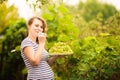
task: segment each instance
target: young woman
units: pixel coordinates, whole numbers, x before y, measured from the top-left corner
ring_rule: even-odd
[[[42,18],[38,17],[33,17],[29,19],[27,24],[28,32],[28,36],[22,41],[21,46],[21,55],[24,61],[28,71],[27,80],[54,80],[54,74],[50,66],[48,65],[54,62],[57,57],[58,59],[58,56],[53,56],[52,58],[48,59],[48,53],[45,48],[46,36],[46,23]]]

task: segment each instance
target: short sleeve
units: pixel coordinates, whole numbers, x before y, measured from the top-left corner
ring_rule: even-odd
[[[32,42],[28,39],[26,39],[22,41],[21,46],[21,50],[23,53],[23,49],[28,46],[32,46]]]

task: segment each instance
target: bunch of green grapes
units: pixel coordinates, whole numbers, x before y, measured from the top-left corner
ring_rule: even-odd
[[[50,48],[49,53],[52,54],[67,54],[65,55],[69,54],[72,54],[73,52],[70,47],[70,46],[63,42],[57,42],[59,43],[55,43],[53,47]]]

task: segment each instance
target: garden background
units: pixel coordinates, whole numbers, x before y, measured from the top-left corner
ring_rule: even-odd
[[[57,0],[55,3],[54,0],[35,0],[37,1],[33,4],[29,4],[36,12],[36,8],[40,9],[41,11],[40,16],[41,16],[46,19],[47,23],[47,36],[46,49],[49,51],[50,48],[54,46],[55,43],[61,42],[65,43],[70,46],[74,53],[72,55],[68,55],[63,58],[57,59],[57,61],[51,66],[55,74],[55,80],[119,80],[120,78],[120,11],[118,10],[113,6],[109,4],[99,2],[98,0],[88,0],[85,2],[79,2],[78,5],[74,6],[70,6],[63,3],[63,0]],[[18,13],[18,9],[13,5],[8,7],[7,5],[7,1],[5,0],[0,0],[0,80],[26,80],[26,78],[27,72],[23,61],[21,57],[20,48],[21,41],[27,36],[26,25],[26,21],[25,19],[20,17]],[[28,1],[30,0],[25,0]]]

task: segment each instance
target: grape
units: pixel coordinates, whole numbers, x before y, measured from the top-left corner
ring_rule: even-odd
[[[73,52],[69,45],[65,44],[67,43],[61,42],[57,42],[59,43],[55,43],[53,46],[53,47],[50,48],[49,53],[52,54],[57,54],[64,55],[73,54]]]

